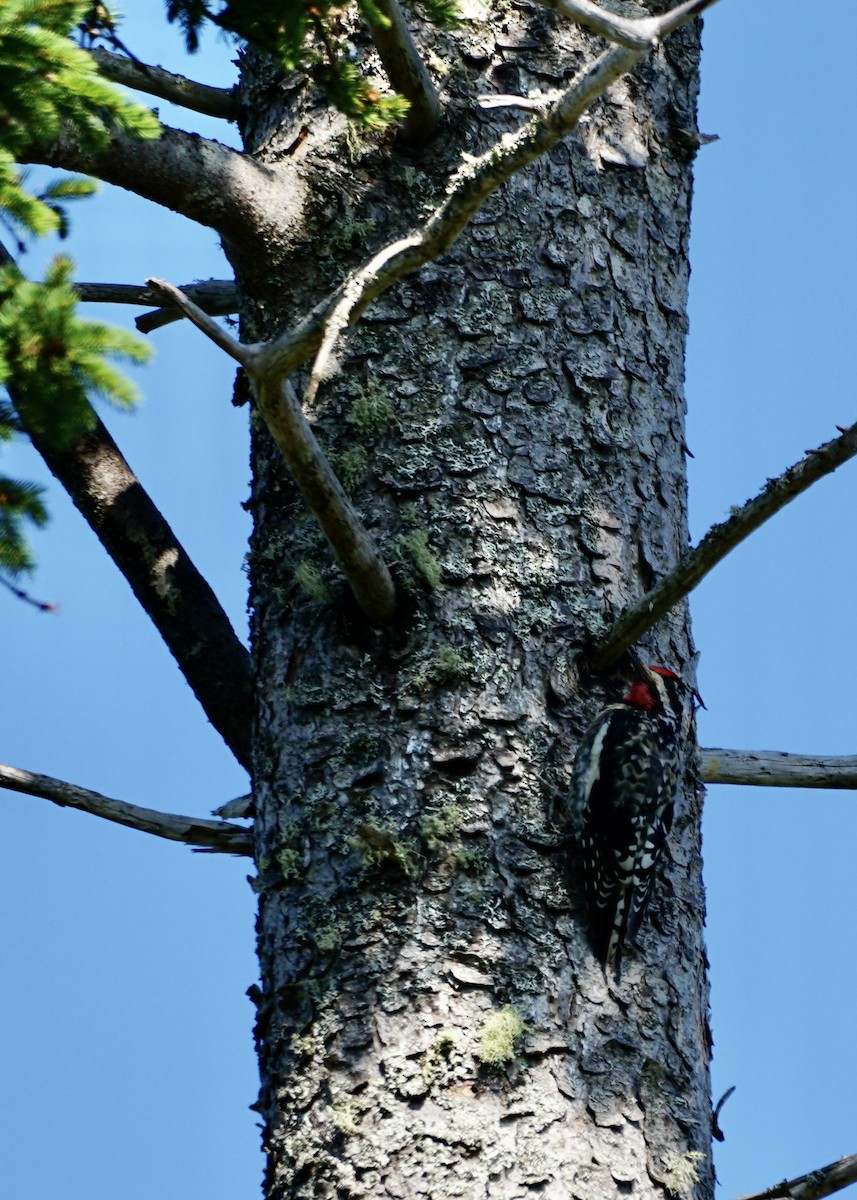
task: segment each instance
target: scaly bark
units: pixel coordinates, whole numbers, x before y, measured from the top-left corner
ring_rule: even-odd
[[[583,647],[610,617],[672,567],[687,546],[683,384],[690,160],[696,142],[697,28],[676,33],[597,105],[583,128],[493,197],[444,260],[396,286],[368,310],[307,415],[409,599],[392,630],[371,631],[330,570],[324,547],[264,430],[256,429],[252,585],[259,705],[255,743],[261,988],[258,1025],[269,1198],[519,1195],[532,1188],[549,1197],[711,1196],[707,1007],[697,789],[689,769],[667,869],[638,952],[630,951],[621,987],[606,982],[586,945],[576,861],[532,849],[568,776],[576,739],[616,681],[583,682],[560,703],[547,684],[558,652]],[[335,287],[343,269],[415,225],[425,204],[437,203],[461,153],[477,154],[521,117],[478,112],[475,95],[563,85],[599,48],[597,40],[542,12],[516,10],[442,38],[449,107],[443,131],[417,158],[367,137],[357,149],[335,117],[318,115],[298,93],[282,117],[256,110],[247,136],[263,157],[284,153],[300,127],[308,201],[293,269],[265,287],[253,252],[233,256],[238,282],[256,281],[244,314],[244,338],[270,337]],[[648,658],[692,675],[692,648],[683,608],[660,625],[644,647]],[[504,1057],[501,1014],[509,1005],[520,1023]],[[263,81],[246,78],[244,95],[263,94]]]

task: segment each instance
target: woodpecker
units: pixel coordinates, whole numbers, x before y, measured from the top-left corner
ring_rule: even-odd
[[[636,935],[651,897],[657,864],[673,818],[673,804],[681,761],[682,741],[689,729],[691,691],[677,674],[661,666],[641,667],[641,678],[635,681],[622,702],[607,706],[584,733],[572,770],[573,814],[581,834],[583,868],[587,895],[592,949],[606,970],[611,962],[619,982],[623,947]]]

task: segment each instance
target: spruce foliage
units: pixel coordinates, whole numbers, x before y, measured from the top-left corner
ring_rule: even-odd
[[[33,561],[21,529],[26,521],[38,526],[44,525],[47,519],[47,512],[41,498],[42,490],[37,485],[24,481],[11,479],[0,475],[0,568],[11,576],[32,569]],[[20,422],[13,408],[7,403],[0,401],[0,442],[8,441],[21,433]]]
[[[52,140],[60,133],[63,121],[73,125],[77,139],[91,149],[105,145],[113,128],[135,137],[151,138],[160,136],[160,123],[150,110],[132,101],[100,76],[91,55],[70,40],[70,32],[82,21],[89,6],[76,0],[4,0],[0,17],[0,107],[4,113],[0,128],[0,146],[12,155],[23,146],[34,141]]]
[[[149,348],[138,337],[122,329],[78,317],[76,312],[77,300],[70,278],[72,265],[67,258],[55,258],[43,283],[29,281],[13,265],[0,269],[0,380],[13,394],[16,409],[25,426],[59,450],[94,424],[94,414],[87,397],[91,394],[126,408],[136,401],[136,388],[106,360],[117,357],[139,363],[149,358]]]
[[[83,19],[89,6],[79,0],[4,0],[0,12],[0,209],[11,221],[38,236],[63,229],[65,220],[54,201],[83,193],[85,186],[93,191],[94,185],[62,183],[49,199],[29,195],[22,186],[22,177],[14,165],[17,154],[29,143],[55,139],[68,124],[82,145],[96,149],[106,144],[113,129],[141,138],[160,137],[161,127],[152,110],[133,102],[99,75],[91,55],[71,41],[70,34]]]
[[[3,0],[0,11],[0,219],[14,236],[19,252],[25,250],[24,238],[55,233],[64,238],[68,231],[67,201],[90,195],[97,185],[88,178],[64,177],[51,182],[36,194],[26,188],[27,178],[14,161],[25,145],[58,137],[68,127],[82,144],[96,148],[105,144],[114,129],[144,139],[159,136],[161,127],[151,110],[131,101],[98,74],[92,56],[71,41],[70,34],[83,21],[89,6],[76,0]],[[95,395],[126,407],[135,400],[135,389],[107,359],[120,357],[141,363],[149,354],[145,344],[127,332],[77,317],[70,260],[56,258],[41,284],[27,280],[5,251],[0,257],[0,378],[15,403],[0,402],[0,443],[32,430],[60,448],[91,426],[95,417],[87,396]],[[43,526],[48,516],[38,486],[0,476],[0,579],[33,569],[34,561],[25,536],[25,525]]]
[[[6,386],[16,406],[0,402],[0,441],[8,441],[28,428],[56,448],[63,448],[93,425],[96,416],[87,396],[94,395],[126,408],[136,400],[136,389],[107,359],[121,358],[140,363],[149,356],[149,348],[139,338],[121,329],[78,317],[77,300],[70,278],[72,265],[68,259],[56,258],[49,269],[44,282],[31,282],[13,264],[0,268],[0,384]],[[0,572],[16,575],[34,566],[24,531],[26,521],[42,526],[48,517],[36,485],[0,476]]]

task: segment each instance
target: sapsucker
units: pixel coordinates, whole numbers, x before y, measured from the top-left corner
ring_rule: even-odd
[[[689,730],[692,693],[677,674],[661,666],[641,667],[641,678],[634,682],[623,701],[604,708],[585,732],[575,757],[572,776],[574,821],[581,836],[582,861],[588,903],[590,937],[593,950],[606,969],[612,963],[617,981],[620,977],[623,947],[636,935],[651,897],[657,864],[673,818],[673,805],[682,756],[682,744]]]

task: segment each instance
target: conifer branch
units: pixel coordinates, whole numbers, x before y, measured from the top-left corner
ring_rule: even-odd
[[[828,789],[857,789],[857,756],[832,756],[808,755],[771,751],[755,751],[713,748],[699,748],[700,779],[707,784],[732,784],[750,786],[818,788]]]
[[[743,1196],[739,1200],[818,1200],[857,1182],[857,1154],[844,1157],[831,1164],[791,1180],[785,1181],[760,1192]]]
[[[806,453],[804,458],[777,477],[770,480],[757,496],[747,502],[726,521],[713,526],[696,547],[685,554],[675,568],[639,600],[628,606],[603,637],[597,641],[588,657],[591,669],[597,672],[608,668],[667,612],[688,595],[709,572],[733,549],[781,509],[817,481],[857,454],[857,423],[841,431],[840,436]]]
[[[148,613],[209,719],[244,768],[249,768],[252,699],[249,657],[207,581],[201,576],[165,519],[130,468],[109,433],[93,410],[90,430],[76,438],[69,447],[60,450],[38,432],[24,426],[36,449],[67,492],[131,587],[141,606]],[[13,404],[16,389],[7,385]]]
[[[212,724],[244,768],[249,770],[252,694],[249,656],[209,585],[191,561],[164,518],[130,468],[106,428],[89,404],[89,430],[61,449],[19,416],[21,427],[95,533],[158,630]],[[0,242],[0,266],[15,265],[15,259]],[[7,380],[6,389],[14,406],[17,390],[13,382]]]
[[[409,30],[404,14],[397,0],[374,0],[374,6],[389,23],[385,26],[371,18],[370,11],[365,11],[373,41],[377,49],[386,73],[394,89],[409,101],[410,107],[401,132],[402,140],[412,145],[426,141],[436,127],[440,114],[440,103],[438,94]]]
[[[145,140],[114,132],[105,148],[86,146],[71,127],[51,142],[36,142],[22,149],[17,158],[21,163],[38,163],[86,174],[116,185],[211,228],[231,242],[261,251],[270,259],[286,241],[286,232],[300,219],[303,192],[293,164],[288,160],[278,164],[276,171],[216,141],[164,126],[160,138]]]
[[[97,792],[51,777],[0,764],[0,787],[50,801],[59,806],[74,808],[133,829],[214,852],[253,856],[253,830],[223,821],[160,812],[104,796]]]
[[[112,81],[168,101],[185,108],[229,121],[236,121],[239,109],[236,90],[211,86],[193,81],[182,75],[100,48],[90,51],[101,75]]]

